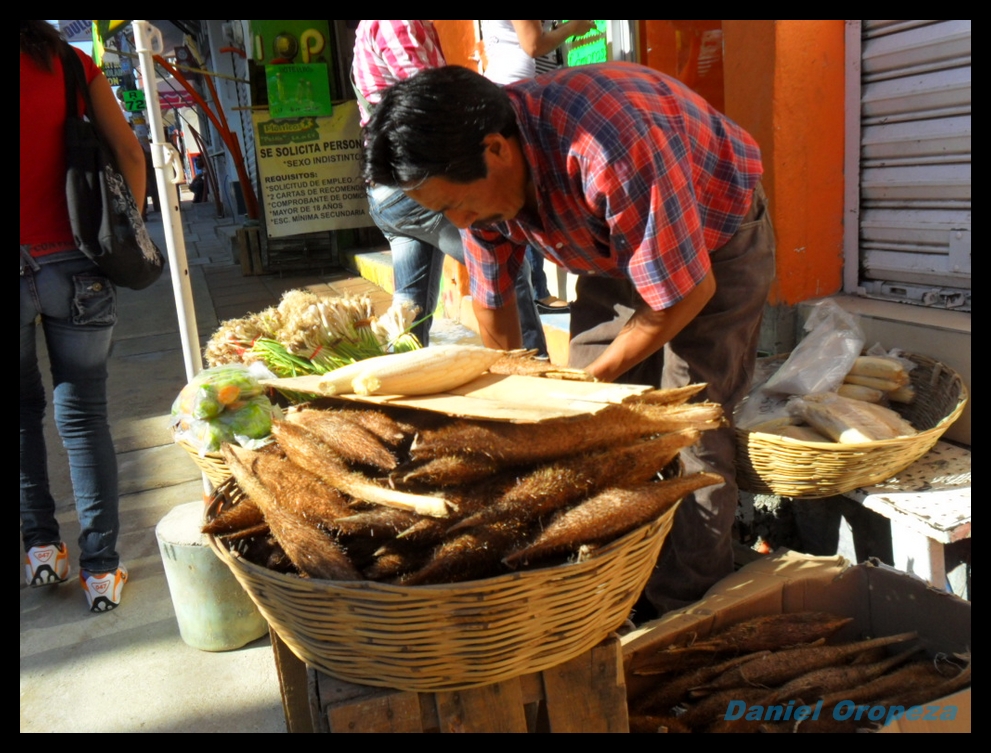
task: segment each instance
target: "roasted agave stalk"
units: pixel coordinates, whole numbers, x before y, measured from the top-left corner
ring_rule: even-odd
[[[770,615],[765,615],[735,623],[687,646],[675,645],[662,648],[652,655],[644,657],[631,667],[632,674],[643,675],[662,674],[711,663],[716,658],[808,644],[830,637],[852,622],[853,618],[839,616],[825,612],[804,611]]]
[[[556,516],[535,539],[530,545],[508,555],[504,561],[511,566],[576,551],[581,545],[601,543],[612,540],[658,518],[688,494],[703,487],[723,482],[723,477],[712,473],[696,473],[688,476],[648,483],[628,489],[616,488],[608,489]]]
[[[773,687],[794,679],[808,672],[838,664],[869,648],[905,642],[917,638],[917,633],[910,632],[841,645],[803,647],[781,650],[738,666],[711,681],[691,690],[693,696],[701,696],[726,689],[757,686]]]
[[[319,438],[338,455],[350,463],[370,466],[382,472],[388,472],[397,465],[396,457],[380,438],[361,423],[361,413],[353,411],[326,411],[305,410],[289,412],[284,420],[302,427]]]
[[[489,367],[490,373],[504,375],[537,376],[575,381],[595,381],[591,374],[581,369],[570,368],[557,366],[548,361],[535,358],[536,350],[519,351],[508,351]]]
[[[539,467],[527,473],[492,504],[487,506],[474,515],[464,518],[455,525],[452,530],[488,523],[500,519],[530,521],[574,503],[609,486],[620,484],[632,486],[644,483],[655,477],[676,456],[680,449],[695,443],[700,435],[696,429],[685,429],[633,444],[555,461]]]
[[[639,438],[691,428],[705,430],[721,426],[723,421],[722,407],[714,403],[699,403],[674,406],[658,406],[646,404],[626,404],[610,406],[596,414],[533,424],[521,424],[493,421],[458,422],[423,432],[414,440],[410,453],[413,460],[426,460],[447,455],[484,455],[506,466],[543,462],[567,456],[635,442]]]
[[[257,498],[265,493],[278,499],[280,505],[315,526],[321,526],[327,530],[333,530],[337,519],[352,513],[348,499],[334,488],[327,485],[314,475],[299,467],[280,454],[253,451],[233,445],[225,445],[222,450],[225,459],[239,485],[257,505]]]
[[[220,536],[232,534],[264,524],[264,517],[260,509],[250,499],[244,498],[234,505],[218,514],[212,521],[208,521],[202,528],[203,533]]]
[[[432,459],[420,464],[407,464],[396,469],[390,476],[394,484],[409,488],[419,486],[448,487],[471,483],[491,476],[499,472],[503,466],[491,458],[479,456],[446,455]]]
[[[360,580],[361,576],[344,551],[329,534],[288,506],[283,506],[277,497],[257,476],[257,459],[265,455],[244,456],[248,451],[242,450],[225,453],[225,459],[242,488],[263,513],[273,536],[300,573],[310,577],[334,580]],[[248,489],[240,480],[245,480]]]
[[[325,442],[302,427],[286,421],[274,421],[272,427],[272,432],[281,448],[293,462],[315,475],[329,485],[357,500],[413,511],[423,515],[446,517],[449,512],[449,507],[444,497],[431,495],[420,495],[397,491],[374,483],[362,474],[351,470]]]
[[[491,576],[499,567],[502,556],[524,538],[527,526],[517,521],[499,521],[490,525],[481,526],[459,534],[437,546],[428,560],[422,567],[400,579],[399,583],[403,585],[419,585],[456,582]]]

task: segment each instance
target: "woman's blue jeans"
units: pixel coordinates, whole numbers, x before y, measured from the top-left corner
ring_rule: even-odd
[[[79,525],[80,567],[95,573],[114,571],[120,562],[116,549],[119,527],[118,468],[108,420],[107,401],[107,365],[116,318],[116,289],[89,259],[76,252],[39,265],[22,259],[20,282],[20,515],[24,548],[57,543],[61,540],[55,513],[56,505],[50,491],[43,423],[47,403],[36,348],[39,315],[51,367],[55,424],[66,449]]]
[[[426,209],[410,198],[401,189],[378,186],[367,190],[371,217],[389,242],[392,253],[394,282],[394,300],[408,302],[419,308],[421,318],[430,316],[436,310],[443,268],[443,254],[447,255],[464,264],[464,253],[459,230],[441,214]],[[534,301],[529,264],[525,263],[517,279],[515,288],[525,348],[537,350],[540,355],[547,356],[546,340]],[[430,318],[414,327],[413,332],[425,347],[429,343]]]

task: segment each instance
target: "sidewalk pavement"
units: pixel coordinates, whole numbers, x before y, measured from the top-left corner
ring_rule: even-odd
[[[173,507],[203,499],[203,477],[186,452],[172,442],[167,425],[172,401],[187,382],[170,268],[160,280],[144,291],[120,290],[109,381],[110,416],[120,472],[120,533],[118,549],[130,573],[120,608],[108,613],[90,614],[78,578],[78,528],[65,454],[48,410],[46,429],[52,490],[72,562],[71,578],[60,586],[34,589],[24,586],[23,547],[19,548],[20,619],[20,732],[287,732],[286,723],[270,639],[266,636],[234,651],[208,652],[189,647],[180,635],[156,536],[156,525]],[[192,204],[190,192],[182,192],[183,230],[200,343],[205,343],[221,322],[275,305],[285,290],[315,285],[329,295],[370,294],[378,310],[389,307],[390,293],[349,271],[335,270],[317,275],[244,277],[232,253],[233,219],[216,219],[212,203]],[[437,322],[432,337],[468,338],[474,334],[450,323]],[[160,214],[151,213],[148,229],[164,252],[167,247]]]

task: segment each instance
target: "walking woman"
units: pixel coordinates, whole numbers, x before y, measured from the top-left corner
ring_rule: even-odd
[[[118,469],[107,416],[107,366],[117,314],[116,288],[76,246],[70,226],[66,197],[66,166],[64,140],[66,101],[61,53],[68,47],[48,21],[20,21],[20,511],[26,579],[30,586],[53,586],[66,580],[70,571],[68,547],[61,537],[55,502],[50,491],[43,423],[47,403],[37,356],[37,326],[39,322],[51,366],[55,423],[66,450],[80,528],[78,541],[80,578],[91,612],[109,611],[118,605],[127,575],[116,549],[119,530]],[[130,128],[104,75],[87,54],[70,47],[82,62],[94,111],[85,114],[94,122],[111,149],[139,207],[145,200],[145,162],[141,147]]]

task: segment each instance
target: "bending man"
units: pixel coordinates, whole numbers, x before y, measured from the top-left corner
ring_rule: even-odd
[[[635,64],[611,63],[550,73],[503,88],[468,70],[451,66],[421,74],[388,90],[366,129],[366,179],[398,187],[426,208],[443,213],[463,231],[473,302],[485,345],[500,348],[519,347],[521,335],[513,291],[528,243],[579,277],[571,317],[570,365],[584,368],[599,379],[675,387],[704,381],[709,386],[698,397],[722,403],[728,417],[748,388],[754,365],[761,316],[774,272],[772,231],[762,188],[760,150],[752,137],[676,80]],[[737,506],[734,431],[728,428],[704,432],[702,442],[682,453],[687,472],[710,470],[722,474],[726,483],[706,488],[681,505],[646,592],[659,613],[697,601],[711,585],[733,570],[731,532]]]

